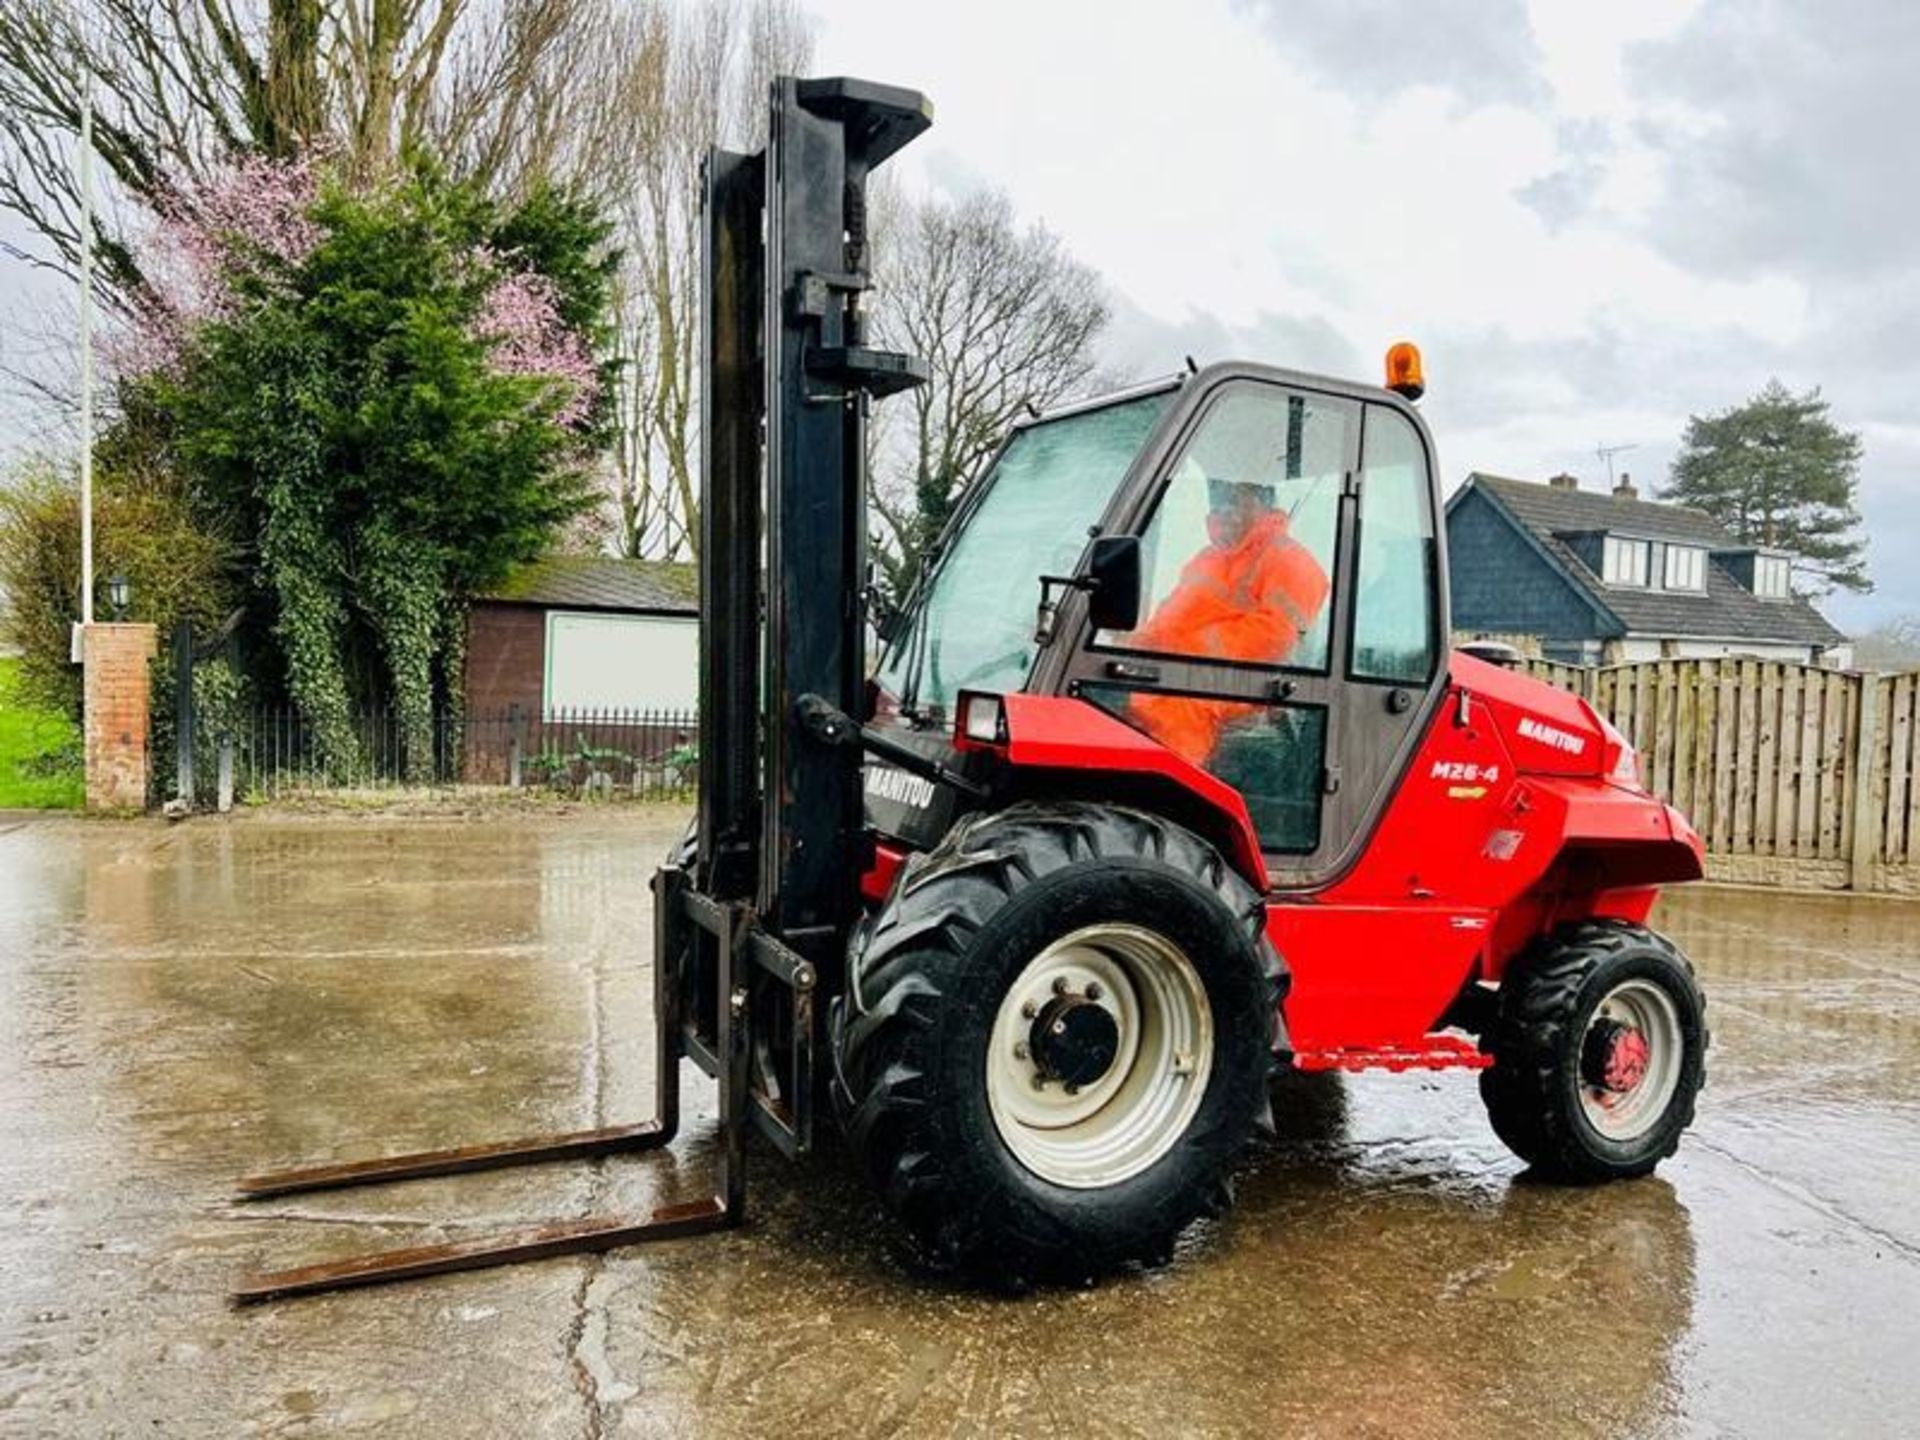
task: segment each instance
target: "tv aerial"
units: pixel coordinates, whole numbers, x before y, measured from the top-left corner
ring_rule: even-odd
[[[1606,467],[1608,488],[1613,489],[1615,482],[1614,457],[1638,448],[1637,444],[1625,444],[1609,446],[1602,443],[1597,445],[1594,453]]]

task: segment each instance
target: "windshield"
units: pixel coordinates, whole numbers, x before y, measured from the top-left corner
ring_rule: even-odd
[[[898,635],[877,676],[880,687],[908,709],[944,721],[960,689],[1003,692],[1020,688],[1036,655],[1033,639],[1039,575],[1070,573],[1105,507],[1175,392],[1170,389],[1023,428],[1008,444]]]

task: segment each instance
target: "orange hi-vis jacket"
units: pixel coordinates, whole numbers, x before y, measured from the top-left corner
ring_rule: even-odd
[[[1291,536],[1285,514],[1276,511],[1259,516],[1231,546],[1212,544],[1189,560],[1174,590],[1130,639],[1134,647],[1170,654],[1244,662],[1280,663],[1315,623],[1331,589],[1326,572],[1306,546]],[[1196,765],[1205,765],[1226,725],[1260,708],[1243,702],[1145,694],[1134,697],[1132,711],[1153,737]]]

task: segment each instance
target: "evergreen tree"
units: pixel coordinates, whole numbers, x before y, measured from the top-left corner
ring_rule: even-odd
[[[1797,396],[1775,379],[1748,402],[1711,416],[1691,416],[1663,498],[1705,510],[1746,544],[1783,551],[1793,557],[1800,588],[1823,594],[1837,587],[1861,593],[1870,590],[1856,501],[1862,445],[1859,435],[1836,427],[1817,387]]]
[[[175,477],[200,525],[226,539],[236,575],[258,593],[267,683],[297,705],[328,768],[350,774],[360,759],[354,711],[389,706],[400,716],[410,776],[430,774],[436,703],[459,704],[465,598],[541,552],[593,501],[591,470],[610,429],[605,314],[616,255],[607,250],[608,226],[593,203],[541,188],[511,207],[421,161],[400,178],[365,187],[309,163],[251,160],[198,190],[194,206],[155,235],[156,270],[174,281],[141,316],[118,367],[122,417],[108,438]]]

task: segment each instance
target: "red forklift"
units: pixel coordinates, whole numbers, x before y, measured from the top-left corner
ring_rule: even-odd
[[[865,314],[867,176],[931,122],[921,95],[859,80],[777,80],[764,151],[712,154],[706,179],[699,797],[694,832],[653,880],[658,1114],[630,1125],[282,1172],[241,1182],[244,1199],[661,1147],[677,1134],[683,1064],[714,1077],[722,1137],[713,1192],[644,1215],[597,1218],[257,1276],[235,1293],[246,1301],[664,1239],[741,1222],[750,1131],[791,1159],[808,1154],[827,1097],[850,1146],[927,1262],[1016,1286],[1162,1260],[1192,1219],[1222,1211],[1241,1152],[1268,1117],[1275,1071],[1474,1069],[1495,1132],[1540,1177],[1580,1184],[1644,1175],[1675,1150],[1704,1077],[1704,1002],[1685,957],[1645,923],[1661,885],[1701,877],[1704,847],[1685,819],[1646,790],[1630,743],[1578,697],[1448,648],[1446,534],[1417,351],[1395,345],[1380,387],[1246,363],[1215,364],[1061,408],[1018,425],[952,517],[872,666],[866,641],[882,607],[869,583],[865,494],[869,406],[926,378],[920,361],[872,345]]]

